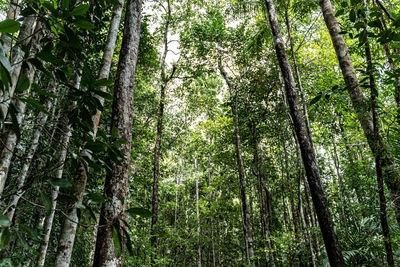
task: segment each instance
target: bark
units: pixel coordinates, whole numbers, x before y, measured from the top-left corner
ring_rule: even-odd
[[[364,96],[361,88],[346,45],[343,36],[339,33],[341,32],[339,23],[335,16],[330,0],[318,0],[323,13],[324,19],[330,34],[333,45],[335,49],[344,80],[347,86],[347,90],[351,99],[355,111],[368,142],[370,148],[374,154],[379,153],[379,155],[383,172],[383,178],[390,192],[392,200],[394,204],[396,213],[396,220],[400,226],[400,174],[395,162],[392,154],[380,138],[377,140],[374,134],[372,113],[370,112],[368,102]],[[376,150],[375,142],[379,142],[382,149]]]
[[[344,224],[346,236],[347,241],[349,238],[348,229],[346,215],[345,210],[345,206],[343,194],[343,188],[342,177],[340,173],[340,164],[338,155],[337,150],[335,138],[336,138],[334,134],[332,133],[333,152],[333,156],[334,164],[336,172],[336,175],[338,179],[339,191],[339,196],[341,209],[342,219]],[[332,127],[333,129],[333,124]]]
[[[71,191],[71,195],[75,196],[76,202],[71,205],[67,210],[58,246],[57,259],[60,258],[58,262],[62,262],[63,265],[58,266],[69,266],[71,258],[79,220],[77,209],[82,204],[84,192],[85,192],[87,181],[87,171],[88,167],[84,157],[87,153],[85,149],[82,149],[80,155],[76,176],[74,180],[74,185]],[[108,79],[112,62],[116,41],[118,34],[118,28],[120,23],[122,10],[123,9],[124,1],[120,0],[118,4],[114,7],[104,51],[101,65],[98,77],[99,80],[104,79]],[[101,116],[101,112],[97,110],[96,114],[93,118],[93,139],[95,140]],[[107,87],[101,87],[100,91],[106,91]],[[104,99],[98,96],[100,102],[103,103]]]
[[[266,249],[265,257],[266,257],[267,266],[275,266],[274,260],[271,252],[272,250],[271,242],[269,241],[270,235],[269,223],[266,216],[271,216],[267,209],[265,200],[266,198],[264,191],[264,176],[262,171],[260,159],[259,154],[258,144],[257,131],[256,126],[254,122],[252,122],[252,131],[251,131],[253,142],[253,162],[255,169],[253,172],[257,179],[257,185],[256,187],[258,195],[258,199],[260,211],[261,225],[262,237],[264,241],[264,245]]]
[[[232,98],[233,98],[233,102],[231,105],[232,114],[234,126],[235,141],[236,151],[236,155],[238,167],[239,179],[239,184],[241,200],[243,229],[245,241],[245,245],[246,257],[247,264],[252,265],[254,255],[253,242],[252,232],[250,222],[250,215],[248,207],[248,202],[246,192],[246,186],[244,164],[243,164],[241,143],[239,123],[238,116],[237,89],[224,69],[222,63],[221,54],[218,61],[218,65],[220,72],[227,84]]]
[[[6,135],[5,143],[3,148],[1,152],[0,161],[0,196],[2,195],[10,166],[12,157],[14,153],[15,148],[17,144],[17,134],[11,127]],[[27,97],[30,93],[31,87],[35,74],[35,69],[28,61],[20,71],[21,77],[26,76],[29,82],[29,86],[27,90],[19,95],[19,98]],[[15,106],[17,111],[16,118],[18,125],[21,125],[25,117],[25,113],[26,103],[19,99],[16,99]],[[40,48],[40,44],[41,34],[37,33],[32,39],[31,46],[31,54],[36,54]],[[40,23],[37,23],[36,28],[37,30],[41,28]]]
[[[158,197],[159,175],[160,169],[161,147],[163,131],[163,126],[165,103],[165,93],[168,82],[173,78],[174,73],[177,67],[174,65],[171,75],[167,78],[166,71],[166,58],[169,51],[168,48],[168,38],[169,30],[171,19],[171,7],[170,2],[171,1],[167,0],[167,18],[165,24],[163,41],[164,49],[161,61],[161,77],[160,96],[158,112],[157,121],[157,135],[154,150],[153,182],[152,208],[151,231],[151,243],[153,247],[157,247],[157,236],[155,227],[158,219]]]
[[[47,122],[48,117],[48,113],[40,112],[38,115],[36,126],[34,129],[32,141],[30,146],[24,158],[24,161],[20,172],[17,179],[17,192],[12,197],[11,202],[7,211],[7,215],[10,221],[12,221],[14,216],[17,205],[24,193],[24,186],[31,164],[33,158],[39,143],[42,133],[44,127]],[[53,99],[50,98],[47,102],[46,106],[46,110],[50,111],[52,105]],[[54,84],[52,81],[49,85],[50,89],[47,91],[54,92]]]
[[[100,220],[96,243],[95,258],[93,266],[122,266],[122,256],[125,250],[125,245],[122,246],[121,256],[117,255],[112,236],[113,229],[122,217],[127,204],[130,158],[132,138],[133,105],[134,83],[140,36],[140,28],[142,5],[142,0],[128,0],[126,9],[125,20],[124,33],[117,72],[115,81],[113,107],[112,108],[112,120],[110,129],[117,129],[117,135],[116,140],[124,140],[127,142],[118,147],[124,156],[124,158],[120,160],[120,164],[112,163],[112,169],[107,174],[105,182],[105,196],[107,201],[102,206]],[[124,239],[124,233],[120,232],[123,239]]]
[[[9,9],[8,10],[7,15],[7,19],[10,19],[15,20],[18,18],[20,10],[19,1],[17,0],[11,0]],[[2,42],[3,46],[3,50],[6,57],[9,55],[12,43],[12,41],[11,37],[10,37],[5,34],[4,33],[1,37]]]
[[[20,74],[24,72],[22,69],[25,53],[21,50],[20,45],[28,47],[32,40],[33,33],[41,28],[36,27],[36,18],[34,15],[25,17],[20,29],[18,37],[18,42],[11,50],[11,57],[10,61],[12,68],[10,75],[11,78],[11,82],[8,90],[5,90],[4,95],[1,96],[0,107],[3,118],[6,118],[8,113],[10,103],[13,98],[14,94]],[[0,145],[3,147],[3,144]]]
[[[195,168],[196,186],[196,209],[197,223],[198,245],[198,251],[197,266],[200,267],[201,267],[201,244],[200,240],[201,232],[200,220],[199,201],[199,181],[197,165],[197,159],[195,156]]]
[[[336,234],[331,216],[321,183],[319,171],[315,153],[310,136],[308,133],[306,124],[303,117],[297,95],[295,82],[289,62],[285,47],[280,30],[274,4],[272,0],[266,0],[266,4],[270,23],[274,40],[274,44],[280,67],[284,80],[287,98],[289,105],[291,115],[299,144],[308,181],[310,188],[313,201],[318,218],[326,249],[331,266],[345,266],[344,261]]]
[[[216,265],[215,249],[214,242],[214,230],[213,219],[211,216],[209,221],[210,223],[211,245],[211,266],[215,267]],[[208,158],[208,167],[207,165],[208,181],[207,186],[210,187],[211,185],[211,157],[209,153]],[[214,195],[211,191],[209,197],[211,201],[214,201]]]
[[[378,115],[377,98],[378,94],[374,74],[374,70],[370,45],[368,35],[367,35],[365,44],[365,53],[367,64],[367,68],[366,70],[368,74],[371,92],[371,96],[373,128],[375,140],[375,163],[378,187],[379,200],[380,204],[380,218],[382,230],[384,238],[384,243],[386,252],[386,256],[387,262],[389,267],[395,267],[393,256],[393,252],[391,242],[389,226],[387,221],[386,200],[384,189],[383,180],[383,173],[381,161],[381,154],[380,152],[382,149],[380,141],[381,141],[380,135]],[[365,26],[366,25],[364,30],[368,32],[367,23],[367,16],[364,19]],[[363,5],[364,9],[367,9],[367,5],[365,0],[364,0]]]
[[[55,211],[56,211],[58,192],[59,194],[59,187],[53,187],[51,194],[51,210],[50,214],[46,216],[44,227],[44,234],[40,248],[40,253],[38,261],[38,266],[44,266],[44,262],[45,263],[50,236],[54,220]],[[60,154],[58,160],[58,164],[59,166],[56,173],[56,179],[61,179],[63,175],[64,166],[67,156],[67,152],[69,144],[70,138],[72,130],[70,126],[67,126],[63,134],[61,145],[61,149]]]

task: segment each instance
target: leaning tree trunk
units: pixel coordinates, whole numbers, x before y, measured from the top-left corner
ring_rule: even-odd
[[[69,266],[71,258],[79,220],[77,209],[82,203],[87,181],[87,165],[84,158],[81,156],[79,160],[78,170],[74,182],[74,186],[71,191],[71,193],[77,201],[71,205],[69,209],[66,212],[58,247],[57,256],[57,262],[62,264],[58,266]],[[114,7],[104,51],[98,79],[107,79],[109,76],[110,70],[116,42],[124,1],[120,0],[118,4]],[[93,139],[95,139],[101,116],[101,112],[97,110],[96,114],[93,118]],[[102,87],[101,90],[106,92],[106,87]],[[103,98],[98,97],[101,103],[103,103]],[[85,153],[83,148],[81,155]]]
[[[326,249],[331,266],[345,266],[344,261],[336,234],[326,198],[323,190],[315,152],[303,116],[298,99],[295,82],[289,62],[284,43],[280,30],[273,0],[266,0],[266,6],[274,40],[274,44],[280,67],[284,80],[286,94],[289,105],[291,115],[299,144],[308,181],[310,188],[313,201],[317,214]]]
[[[23,164],[21,170],[18,175],[17,182],[17,192],[12,196],[11,201],[8,207],[7,214],[10,221],[12,221],[15,213],[16,208],[21,198],[24,193],[24,186],[27,175],[31,165],[32,160],[34,156],[40,140],[44,127],[47,122],[48,117],[48,113],[40,112],[35,126],[32,140],[29,148],[24,158]],[[52,105],[53,99],[49,98],[46,104],[46,110],[50,111]],[[54,83],[50,81],[49,88],[48,92],[54,92]]]
[[[123,216],[127,203],[131,148],[132,138],[133,102],[135,73],[139,47],[142,4],[142,0],[128,0],[126,9],[124,31],[123,39],[115,82],[112,115],[111,130],[117,129],[117,136],[111,141],[122,140],[126,141],[119,148],[125,157],[120,160],[120,164],[116,163],[112,163],[112,168],[107,174],[104,186],[106,201],[102,206],[98,233],[96,243],[95,257],[93,266],[97,267],[104,266],[122,266],[122,259],[125,249],[124,243],[121,249],[121,255],[118,255],[113,240],[113,231],[119,224],[119,219]],[[117,228],[121,235],[124,241],[124,232]]]
[[[372,111],[373,127],[375,139],[375,164],[377,177],[378,187],[379,200],[380,204],[380,218],[382,230],[384,238],[384,244],[386,252],[386,256],[387,262],[389,267],[393,267],[395,266],[393,257],[393,253],[388,222],[387,220],[386,201],[383,182],[383,173],[381,161],[381,154],[380,150],[382,149],[380,141],[381,141],[380,135],[378,115],[377,99],[378,93],[375,80],[374,73],[374,69],[368,35],[368,23],[366,15],[364,19],[365,28],[364,29],[367,33],[365,44],[365,54],[367,63],[367,67],[366,71],[369,77],[370,88],[371,92],[371,107]],[[364,9],[367,9],[367,5],[365,0],[363,0],[363,5]]]
[[[341,32],[340,26],[333,9],[330,0],[319,0],[319,3],[322,10],[327,27],[331,36],[331,38],[347,88],[349,94],[354,108],[368,142],[370,148],[374,154],[379,153],[381,163],[383,172],[383,178],[390,192],[392,200],[395,206],[396,216],[396,220],[400,226],[400,173],[396,165],[392,154],[383,142],[382,138],[374,136],[373,119],[370,111],[368,102],[364,96],[361,88],[346,45],[343,37],[340,32]],[[377,151],[376,142],[380,142],[380,149]]]
[[[5,138],[4,148],[2,149],[0,159],[0,197],[3,192],[9,169],[11,164],[11,160],[18,141],[17,134],[14,129],[10,128]],[[32,83],[35,75],[35,70],[34,66],[27,62],[24,66],[20,71],[20,77],[26,77],[29,82],[29,85],[25,92],[24,90],[18,98],[23,98],[29,96],[31,88]],[[17,99],[15,103],[16,110],[15,111],[16,121],[20,126],[23,121],[25,116],[25,112],[26,104],[23,100]],[[39,51],[40,45],[41,34],[37,33],[31,40],[31,54],[35,54]],[[36,29],[41,29],[40,23],[37,22]]]
[[[231,107],[233,120],[234,124],[236,153],[237,162],[238,166],[239,180],[240,193],[241,197],[242,217],[243,228],[245,243],[246,259],[248,265],[252,264],[252,259],[254,256],[253,242],[252,231],[250,221],[250,215],[248,207],[248,202],[246,192],[246,188],[245,173],[242,155],[239,123],[238,116],[237,89],[224,69],[222,63],[222,57],[220,54],[218,61],[218,66],[221,74],[226,82],[228,86],[231,97],[234,98]]]

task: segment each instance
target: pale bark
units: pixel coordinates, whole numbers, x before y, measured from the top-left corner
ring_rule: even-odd
[[[49,242],[55,214],[57,203],[57,199],[59,192],[59,187],[53,187],[51,194],[51,210],[50,214],[46,216],[45,221],[43,233],[43,237],[42,242],[40,248],[40,253],[38,261],[38,266],[43,266],[45,262]],[[63,174],[64,164],[66,160],[68,147],[69,145],[70,137],[72,134],[72,130],[70,126],[67,126],[63,134],[61,145],[61,149],[58,160],[58,164],[59,166],[56,173],[56,179],[61,179]]]
[[[17,135],[11,127],[6,135],[5,143],[1,152],[0,161],[0,196],[2,195],[10,166],[12,157],[14,153],[15,148],[17,144]],[[20,70],[20,74],[26,76],[29,82],[29,86],[27,90],[21,93],[20,97],[25,97],[29,96],[31,88],[32,83],[35,75],[35,69],[28,61],[24,68]],[[26,104],[23,100],[17,99],[15,105],[17,110],[16,119],[19,126],[23,121],[25,116],[25,112]],[[40,47],[40,42],[41,34],[37,33],[32,39],[31,48],[31,53],[36,54]],[[37,23],[36,29],[41,29],[40,23]]]
[[[7,19],[15,20],[18,18],[20,10],[19,1],[17,0],[11,0],[10,2],[10,6],[7,13]],[[3,45],[3,50],[6,57],[9,55],[12,43],[12,41],[11,37],[10,37],[5,34],[4,33],[1,37],[1,38]]]
[[[32,39],[33,33],[41,28],[35,27],[36,21],[36,16],[29,16],[25,17],[20,29],[18,37],[18,42],[11,50],[11,57],[10,61],[12,68],[10,75],[11,78],[11,82],[8,90],[5,90],[4,95],[1,96],[0,100],[0,110],[3,115],[3,118],[6,118],[9,109],[9,105],[14,95],[16,89],[17,83],[21,73],[23,73],[23,70],[21,70],[23,61],[25,54],[21,49],[20,46],[21,45],[29,47]],[[3,146],[3,144],[0,145]]]
[[[7,215],[10,221],[12,221],[15,213],[16,208],[20,200],[24,193],[24,186],[27,175],[30,168],[33,157],[39,144],[39,141],[41,137],[43,129],[47,121],[48,117],[48,113],[40,112],[37,119],[36,126],[34,129],[33,137],[29,148],[24,158],[24,161],[20,172],[17,179],[17,192],[13,195],[7,211]],[[46,106],[46,110],[50,111],[52,104],[53,99],[48,99]],[[49,91],[54,93],[54,84],[52,81],[49,85]]]
[[[395,206],[396,214],[396,220],[400,226],[400,174],[398,168],[395,163],[391,152],[382,141],[381,138],[374,135],[373,120],[371,112],[370,113],[368,102],[364,96],[354,68],[345,42],[343,37],[340,33],[341,31],[340,26],[333,9],[330,0],[318,0],[323,13],[325,22],[329,31],[333,45],[335,49],[344,80],[347,86],[347,90],[351,99],[355,111],[368,142],[370,148],[374,154],[380,153],[380,159],[383,171],[383,178],[390,192],[392,200]],[[375,145],[376,141],[380,143],[381,149],[377,150]]]
[[[289,62],[284,43],[280,30],[274,4],[272,0],[266,0],[266,5],[270,24],[274,41],[274,44],[280,67],[284,80],[286,94],[289,105],[291,115],[302,155],[303,161],[311,191],[313,201],[317,214],[326,249],[331,266],[345,266],[344,261],[336,234],[331,216],[321,183],[321,180],[316,156],[308,130],[305,122],[303,116],[298,99],[295,82]]]
[[[197,266],[200,267],[201,267],[201,246],[200,239],[201,231],[200,220],[199,201],[199,182],[198,171],[197,160],[196,156],[194,160],[195,162],[195,168],[196,186],[196,210],[197,222],[198,246],[198,251]]]
[[[117,133],[116,140],[123,140],[127,141],[118,148],[125,157],[120,160],[120,164],[112,163],[112,169],[107,174],[105,182],[105,193],[106,201],[102,206],[98,233],[96,243],[95,258],[93,266],[122,266],[123,255],[125,250],[124,243],[122,247],[121,256],[118,256],[112,237],[112,232],[115,225],[124,214],[124,210],[127,206],[127,200],[129,184],[130,157],[132,138],[133,102],[135,73],[139,47],[142,4],[142,0],[128,0],[126,8],[124,33],[117,72],[115,82],[112,115],[111,129],[117,129]],[[124,232],[120,233],[124,238]]]
[[[74,180],[74,186],[71,191],[71,195],[74,195],[77,201],[74,203],[67,209],[59,242],[57,254],[57,263],[64,264],[58,266],[69,266],[71,258],[79,220],[77,209],[82,203],[87,181],[87,164],[83,156],[87,152],[83,149],[80,154],[79,164],[77,170],[76,177]],[[99,80],[108,78],[109,76],[113,56],[122,12],[124,1],[120,0],[118,4],[114,7],[104,51],[101,65],[98,77]],[[98,109],[96,114],[93,118],[93,139],[95,140],[101,116],[101,113]],[[103,98],[97,96],[102,104],[104,102]],[[107,87],[102,87],[101,90],[106,91]]]

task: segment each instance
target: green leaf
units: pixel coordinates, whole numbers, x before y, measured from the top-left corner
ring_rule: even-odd
[[[48,114],[50,114],[46,109],[40,102],[35,99],[28,97],[24,98],[21,98],[21,102],[22,101],[28,104],[35,109],[41,112]]]
[[[73,22],[77,27],[88,30],[92,30],[95,26],[90,22],[84,19],[77,19]]]
[[[98,193],[89,193],[88,196],[89,199],[96,203],[104,203],[105,201],[105,200],[102,194]]]
[[[7,19],[1,22],[0,23],[0,32],[7,33],[13,33],[17,32],[20,28],[20,24],[16,21],[11,19]]]
[[[106,150],[106,146],[102,143],[98,142],[87,142],[86,146],[85,147],[91,151],[97,153],[102,152]]]
[[[17,230],[16,234],[21,242],[23,247],[27,250],[31,249],[30,248],[30,247],[26,241],[22,236],[21,233],[20,234]]]
[[[82,4],[76,7],[72,10],[71,15],[76,16],[84,15],[88,10],[89,9],[89,5],[87,4]]]
[[[322,95],[323,94],[319,94],[311,100],[309,105],[311,106],[312,105],[316,103],[321,99]]]
[[[94,85],[98,87],[107,86],[112,85],[113,83],[113,81],[105,78],[102,79],[98,80],[97,80]]]
[[[350,21],[354,23],[356,20],[356,14],[355,10],[352,9],[350,12],[350,13],[349,17]]]
[[[33,239],[38,240],[39,240],[39,236],[37,232],[32,228],[24,224],[20,223],[19,224],[19,229],[20,229],[24,232],[30,237]]]
[[[113,224],[112,231],[112,236],[114,244],[115,249],[116,251],[117,257],[120,257],[122,253],[122,242],[120,236],[120,234],[116,226],[114,225]]]
[[[72,186],[72,184],[66,179],[51,179],[48,181],[52,186],[57,187],[64,188],[68,188]]]
[[[46,214],[49,215],[51,213],[52,209],[52,204],[50,198],[45,194],[41,191],[40,194],[41,199],[46,211]]]
[[[40,51],[42,52],[37,53],[36,57],[45,61],[51,63],[58,65],[64,64],[63,63],[63,61],[50,53],[45,51]]]
[[[9,228],[5,228],[7,229],[4,229],[1,235],[0,245],[0,249],[4,249],[8,244],[10,240],[10,233]]]
[[[11,72],[11,68],[12,68],[10,63],[8,59],[4,53],[3,47],[0,43],[0,62],[3,67],[10,73]]]
[[[11,222],[7,216],[6,215],[2,215],[1,213],[0,218],[0,227],[7,227],[11,226]]]
[[[62,8],[66,10],[69,10],[70,5],[70,1],[68,0],[62,0]]]
[[[19,92],[23,92],[27,90],[30,86],[30,82],[29,78],[25,75],[22,75],[18,81],[17,86],[17,88]]]
[[[147,218],[151,217],[152,215],[151,211],[148,210],[144,208],[140,207],[134,207],[136,208],[131,208],[127,210],[128,214],[132,216],[133,218],[136,214],[137,215]]]

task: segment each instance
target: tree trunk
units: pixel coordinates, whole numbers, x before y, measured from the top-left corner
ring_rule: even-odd
[[[98,233],[96,243],[95,258],[93,266],[97,267],[104,266],[122,266],[122,256],[125,250],[125,245],[123,244],[121,250],[121,255],[119,255],[115,248],[112,235],[113,231],[119,222],[127,205],[128,188],[132,134],[134,82],[140,35],[140,28],[142,4],[142,0],[128,0],[126,8],[124,34],[115,82],[112,113],[111,132],[115,128],[119,132],[114,140],[124,140],[127,142],[118,147],[125,157],[120,160],[120,164],[112,163],[112,170],[107,173],[105,184],[105,193],[106,201],[102,206]],[[125,234],[119,229],[117,229],[123,238]]]
[[[15,20],[18,18],[20,10],[19,1],[17,0],[11,0],[10,2],[10,6],[7,13],[7,19]],[[12,43],[12,39],[8,36],[5,34],[4,33],[1,37],[2,42],[3,46],[3,50],[6,57],[9,55]]]
[[[396,220],[400,226],[400,176],[399,172],[396,168],[393,156],[390,151],[385,145],[380,138],[377,141],[374,133],[373,124],[373,120],[368,103],[364,96],[358,80],[346,45],[344,39],[340,33],[341,32],[339,23],[335,16],[330,0],[319,0],[319,3],[322,10],[327,27],[331,36],[332,41],[347,88],[356,113],[368,142],[370,148],[374,154],[379,153],[383,174],[383,178],[390,192],[395,207],[396,215]],[[381,149],[377,151],[375,143],[379,141]]]
[[[58,193],[59,193],[59,187],[53,187],[51,194],[51,210],[50,214],[46,216],[44,228],[44,234],[42,242],[40,248],[40,253],[38,261],[38,266],[44,266],[45,261],[52,228],[56,209]],[[59,166],[56,173],[56,179],[61,179],[63,174],[64,166],[67,156],[67,152],[69,144],[71,133],[71,127],[68,125],[64,131],[62,140],[61,145],[61,150],[58,161]]]
[[[13,98],[16,88],[18,80],[21,74],[25,72],[21,69],[23,65],[25,54],[21,49],[20,46],[24,46],[28,47],[32,40],[33,33],[40,29],[40,27],[35,26],[36,22],[36,16],[32,15],[25,17],[20,29],[18,37],[18,42],[11,50],[11,57],[10,61],[12,68],[10,75],[11,79],[11,82],[8,90],[5,90],[4,95],[1,96],[0,107],[3,118],[6,118],[8,113],[10,103]],[[1,144],[1,148],[3,149],[3,144]]]
[[[322,188],[320,176],[314,148],[303,117],[297,95],[296,87],[291,69],[285,47],[280,30],[274,4],[272,0],[266,0],[266,4],[268,12],[269,21],[271,26],[276,52],[281,70],[284,80],[287,98],[289,105],[291,115],[302,155],[303,161],[309,184],[313,201],[317,214],[326,249],[331,266],[345,266],[344,261],[336,234],[331,216],[325,196]]]
[[[201,232],[200,219],[199,200],[199,181],[198,172],[197,159],[195,156],[195,168],[196,186],[196,208],[197,224],[198,224],[197,228],[198,240],[198,251],[197,266],[200,267],[201,267],[201,244],[200,240]]]
[[[371,92],[371,96],[373,127],[374,134],[375,140],[375,161],[376,171],[378,186],[378,190],[380,206],[380,218],[382,230],[384,238],[384,242],[386,253],[387,262],[389,267],[395,267],[393,256],[393,252],[391,242],[389,226],[387,220],[386,201],[383,182],[383,174],[381,158],[381,149],[382,151],[379,126],[378,113],[377,99],[378,93],[375,80],[374,73],[374,69],[369,41],[368,34],[367,35],[365,44],[365,54],[367,63],[367,67],[366,72],[368,73]],[[367,18],[365,15],[364,20],[365,26],[364,30],[368,33]],[[363,0],[363,5],[364,9],[367,9],[367,5],[365,0]]]
[[[222,59],[220,54],[218,62],[219,69],[228,86],[230,94],[233,99],[233,102],[231,106],[233,121],[234,125],[235,137],[236,155],[238,167],[239,177],[239,183],[241,199],[242,215],[243,230],[244,234],[245,244],[246,258],[247,264],[252,265],[252,261],[254,256],[253,241],[252,232],[250,222],[250,214],[248,208],[248,202],[246,192],[246,188],[245,173],[243,161],[242,157],[241,144],[239,123],[238,116],[238,108],[236,86],[232,82],[222,65]]]
[[[87,164],[83,156],[87,152],[83,149],[81,150],[75,181],[74,179],[74,185],[71,191],[71,195],[75,196],[76,202],[71,205],[67,210],[59,242],[58,250],[56,258],[60,258],[59,262],[64,264],[59,266],[69,266],[71,258],[79,220],[77,209],[82,203],[87,181]],[[114,7],[104,51],[101,65],[99,73],[98,80],[104,79],[108,79],[118,33],[124,1],[120,0],[118,4]],[[93,118],[93,139],[95,140],[101,116],[101,113],[98,109],[96,114]],[[100,102],[103,103],[104,99],[98,96]],[[102,87],[101,90],[106,92],[106,87]]]
[[[37,120],[32,139],[31,144],[25,156],[23,164],[20,172],[18,176],[17,187],[17,192],[13,196],[7,212],[7,215],[10,221],[12,221],[14,216],[15,211],[19,201],[24,193],[24,186],[27,175],[31,165],[32,160],[34,156],[39,143],[40,138],[42,134],[43,129],[47,121],[48,117],[48,113],[40,112]],[[46,106],[46,110],[50,111],[53,99],[50,98],[47,102]],[[54,87],[54,82],[50,82],[49,87],[49,92],[55,91],[53,87]]]
[[[157,235],[155,227],[158,219],[158,196],[159,176],[160,168],[161,148],[163,129],[163,124],[165,104],[165,93],[168,82],[172,79],[176,67],[173,68],[172,73],[169,77],[166,77],[166,58],[169,51],[168,48],[168,38],[169,28],[171,20],[171,9],[170,2],[171,1],[167,0],[167,18],[165,24],[164,34],[163,41],[164,48],[163,55],[161,61],[161,77],[160,96],[158,112],[157,121],[157,134],[154,152],[153,182],[152,208],[151,231],[151,243],[154,248],[158,247],[157,246]]]
[[[1,152],[0,161],[0,196],[2,195],[10,166],[12,157],[18,140],[17,135],[11,127],[6,135],[6,140],[3,148]],[[24,67],[25,68],[20,69],[20,77],[26,76],[29,82],[29,86],[27,90],[21,93],[20,97],[25,97],[29,96],[31,88],[32,83],[35,75],[35,69],[28,61]],[[17,99],[15,105],[16,107],[15,114],[18,125],[20,125],[23,121],[25,116],[25,112],[26,104],[23,100]],[[37,33],[31,40],[31,54],[36,54],[40,48],[40,44],[41,34]],[[41,28],[40,23],[37,23],[35,30],[36,32]]]

